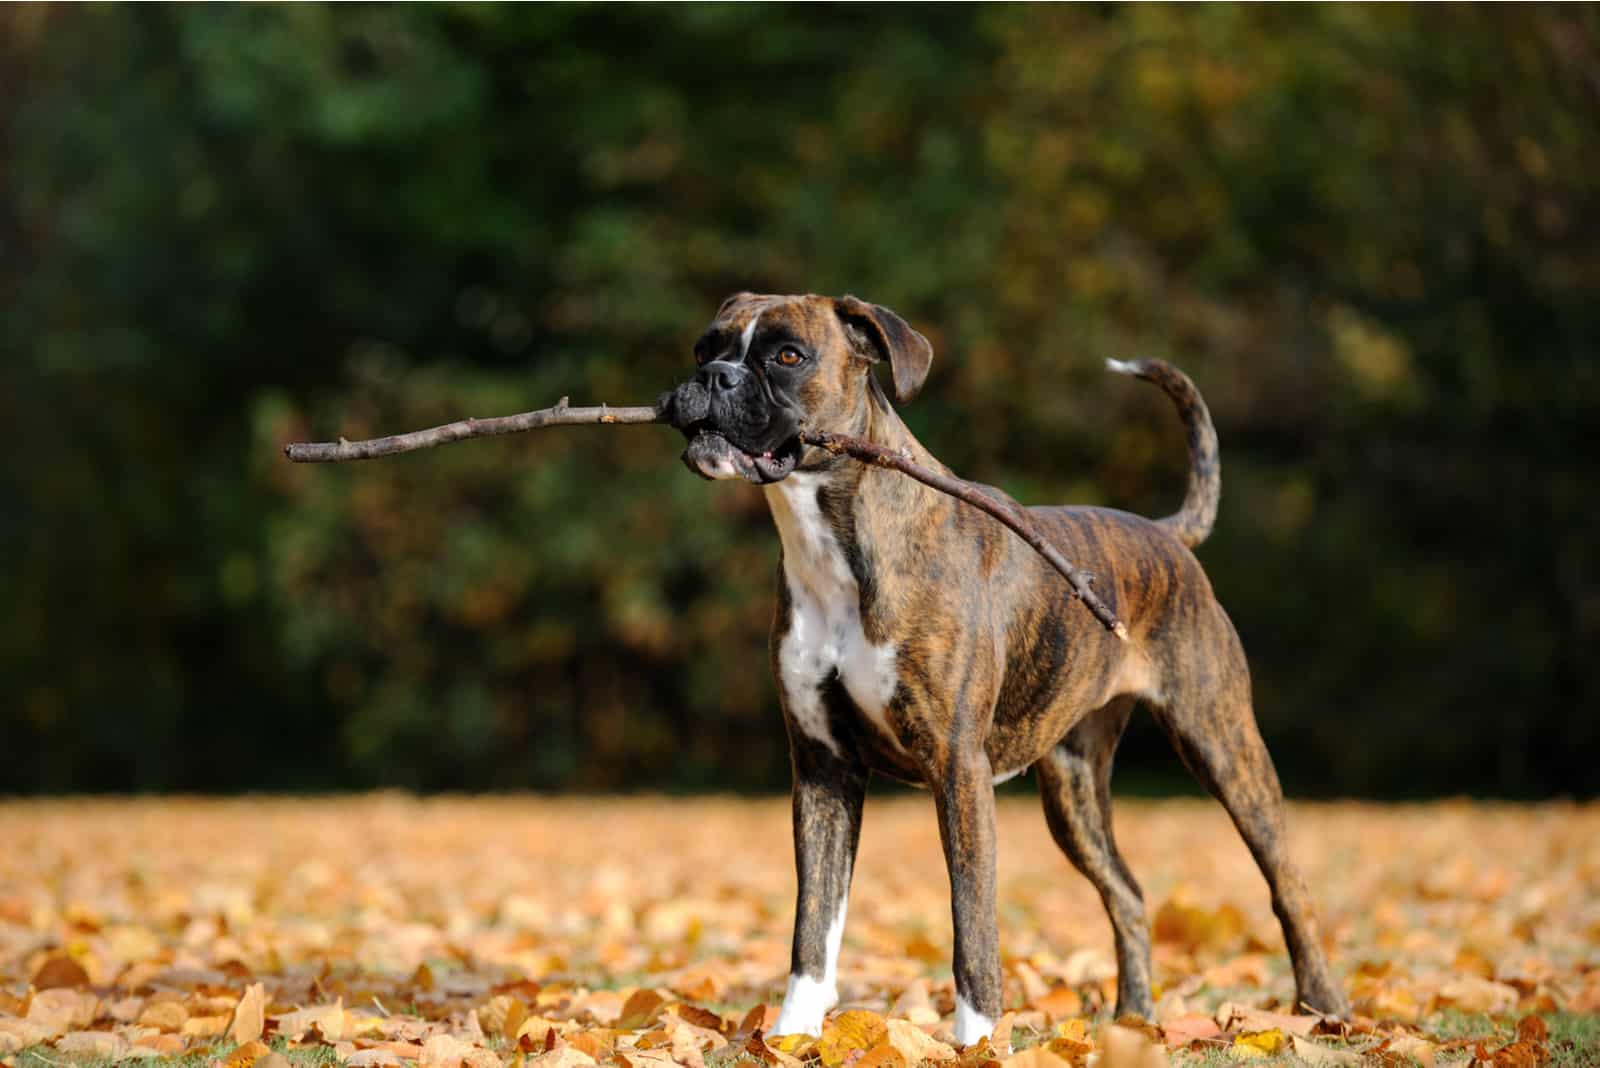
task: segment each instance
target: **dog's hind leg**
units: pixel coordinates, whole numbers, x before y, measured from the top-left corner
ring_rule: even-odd
[[[1118,963],[1117,1015],[1134,1014],[1153,1019],[1149,930],[1141,890],[1117,848],[1112,829],[1110,781],[1114,753],[1135,704],[1132,697],[1118,697],[1085,717],[1036,766],[1047,823],[1055,840],[1072,863],[1099,892],[1112,925]]]
[[[1350,1008],[1340,987],[1334,982],[1322,947],[1311,897],[1289,856],[1281,785],[1259,731],[1251,703],[1249,674],[1231,626],[1225,626],[1225,639],[1196,650],[1190,669],[1169,680],[1163,702],[1153,711],[1184,763],[1204,787],[1224,805],[1269,885],[1273,909],[1281,924],[1296,978],[1297,1002],[1332,1015],[1347,1016]]]

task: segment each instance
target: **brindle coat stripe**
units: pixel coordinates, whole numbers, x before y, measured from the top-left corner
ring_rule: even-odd
[[[1266,877],[1294,965],[1300,1000],[1327,1012],[1348,1011],[1321,950],[1309,896],[1286,855],[1280,786],[1254,722],[1244,652],[1190,549],[1210,529],[1218,494],[1215,436],[1199,394],[1181,373],[1155,360],[1122,368],[1160,384],[1177,403],[1188,429],[1195,468],[1183,510],[1160,522],[1104,508],[1034,507],[1032,517],[1062,554],[1096,576],[1096,589],[1130,630],[1124,643],[1075,606],[1068,583],[1019,538],[990,517],[900,475],[806,448],[795,471],[815,484],[816,509],[859,592],[859,640],[891,658],[893,691],[876,717],[859,708],[836,669],[818,684],[835,753],[794,719],[792,708],[814,696],[780,689],[793,752],[798,903],[792,964],[796,975],[820,979],[828,967],[825,939],[847,893],[867,778],[873,770],[932,789],[951,881],[957,994],[981,1017],[999,1017],[1001,993],[995,895],[994,777],[1035,766],[1052,836],[1099,892],[1113,924],[1119,963],[1119,1011],[1151,1013],[1149,939],[1140,890],[1117,850],[1111,828],[1109,781],[1115,747],[1136,701],[1150,706],[1188,767],[1227,808]],[[877,306],[813,296],[782,298],[740,294],[726,302],[702,343],[717,351],[760,315],[748,362],[758,376],[776,338],[801,342],[812,355],[803,369],[777,379],[800,427],[861,436],[943,471],[898,418],[870,370],[887,357],[899,388],[927,371],[914,332],[883,325]],[[772,646],[775,671],[795,618],[782,557]]]

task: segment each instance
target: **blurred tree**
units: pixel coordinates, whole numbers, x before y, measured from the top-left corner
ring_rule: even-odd
[[[1600,633],[1599,512],[1581,487],[1596,485],[1596,460],[1576,444],[1600,416],[1596,371],[1597,102],[1595,12],[1589,8],[1521,12],[1323,7],[1313,12],[1145,6],[1108,19],[1071,7],[997,22],[1005,99],[985,135],[1007,184],[1003,310],[984,335],[1013,349],[1027,404],[1008,423],[1024,444],[1048,446],[1052,412],[1113,442],[1112,469],[1100,481],[1147,511],[1162,505],[1115,476],[1182,461],[1169,431],[1154,450],[1124,408],[1098,420],[1079,376],[1084,350],[1159,353],[1192,368],[1223,425],[1226,503],[1216,544],[1201,551],[1254,656],[1262,721],[1297,786],[1326,791],[1594,791],[1588,767],[1600,750],[1600,689],[1587,657]]]
[[[1,459],[0,680],[13,698],[0,712],[13,789],[778,787],[788,773],[764,651],[776,547],[758,492],[698,483],[671,462],[679,443],[664,429],[579,430],[468,445],[346,469],[289,467],[276,448],[291,437],[373,433],[574,399],[642,402],[683,375],[689,343],[722,296],[739,288],[857,292],[895,306],[927,330],[941,353],[929,391],[906,414],[942,458],[1029,501],[1095,501],[1160,513],[1181,486],[1182,441],[1160,398],[1098,373],[1104,355],[1161,354],[1191,369],[1217,410],[1226,464],[1223,524],[1202,554],[1254,657],[1263,724],[1293,791],[1592,793],[1600,701],[1586,657],[1600,629],[1595,465],[1579,435],[1596,424],[1596,18],[1592,8],[1507,9],[971,8],[262,7],[192,8],[15,8],[0,16],[1,415],[20,444]]]

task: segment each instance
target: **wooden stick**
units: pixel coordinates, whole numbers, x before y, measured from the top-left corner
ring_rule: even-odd
[[[336,442],[294,443],[284,446],[285,455],[293,462],[337,462],[368,459],[418,450],[465,439],[516,433],[549,426],[595,424],[638,424],[662,422],[662,412],[656,407],[569,407],[567,397],[562,397],[554,407],[509,416],[481,419],[470,418],[415,432],[353,442],[342,438]]]
[[[1039,532],[1023,509],[1010,499],[993,497],[980,485],[934,471],[915,463],[896,451],[862,439],[823,432],[802,431],[799,436],[802,441],[836,454],[845,454],[860,462],[897,471],[983,511],[1007,526],[1036,551],[1067,580],[1074,594],[1099,621],[1121,639],[1127,640],[1128,634],[1125,626],[1092,588],[1092,577],[1067,561]]]
[[[671,423],[663,406],[599,407],[572,408],[565,396],[553,407],[503,417],[463,420],[415,432],[365,440],[287,444],[283,450],[289,460],[302,463],[362,460],[408,452],[471,438],[500,435],[559,425]],[[1044,538],[1023,509],[1014,502],[993,496],[976,484],[923,467],[895,451],[860,438],[815,431],[801,431],[800,441],[867,464],[896,471],[987,513],[1017,534],[1066,579],[1073,593],[1100,623],[1122,640],[1128,640],[1127,628],[1092,588],[1092,577],[1072,565]]]

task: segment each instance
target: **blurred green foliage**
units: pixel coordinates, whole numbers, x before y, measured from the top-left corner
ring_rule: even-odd
[[[117,5],[13,8],[0,15],[0,409],[8,440],[0,460],[0,713],[7,791],[307,788],[774,788],[788,769],[765,652],[777,544],[757,490],[700,483],[676,464],[677,437],[660,428],[579,429],[479,442],[352,467],[291,467],[277,451],[289,439],[382,433],[553,402],[644,403],[685,375],[690,343],[723,296],[736,290],[854,292],[897,308],[936,341],[934,377],[905,415],[940,458],[1031,503],[1080,501],[1164,514],[1181,494],[1184,454],[1176,420],[1155,391],[1101,374],[1104,356],[1162,355],[1189,369],[1211,401],[1223,438],[1222,525],[1201,553],[1252,654],[1262,724],[1291,793],[1594,793],[1600,745],[1599,509],[1600,22],[1593,7],[806,7]],[[1133,764],[1160,748],[1135,732]]]

